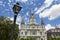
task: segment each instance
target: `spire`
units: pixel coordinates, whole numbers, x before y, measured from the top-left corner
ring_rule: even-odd
[[[41,25],[44,25],[44,21],[42,17],[41,20]]]
[[[36,21],[34,15],[34,13],[31,13],[30,16],[30,23],[35,23]]]
[[[44,28],[45,28],[45,26],[43,18],[41,16],[41,27]]]
[[[30,18],[34,18],[34,14],[32,12],[30,15]]]
[[[22,17],[21,25],[22,24],[24,24],[24,17]]]

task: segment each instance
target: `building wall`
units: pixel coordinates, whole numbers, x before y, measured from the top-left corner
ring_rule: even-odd
[[[20,28],[20,32],[19,30],[20,34],[19,33],[20,37],[20,38],[24,37],[22,38],[31,37],[38,37],[35,39],[43,40],[41,39],[47,40],[47,34],[45,28],[40,27],[35,25],[34,27],[30,26],[32,27],[28,26],[28,27],[25,26]]]
[[[58,28],[54,28],[56,29],[51,29],[47,31],[47,37],[58,38],[60,38],[60,29]]]

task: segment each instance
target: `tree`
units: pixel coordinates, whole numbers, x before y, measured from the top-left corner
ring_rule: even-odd
[[[21,38],[20,40],[36,40],[36,38],[34,37],[29,37],[25,38]]]
[[[1,16],[0,19],[0,39],[3,40],[10,40],[11,36],[11,30],[13,25],[13,21],[12,21],[8,18]],[[18,29],[19,31],[17,23],[15,28],[14,35],[14,39],[16,40],[18,36]]]

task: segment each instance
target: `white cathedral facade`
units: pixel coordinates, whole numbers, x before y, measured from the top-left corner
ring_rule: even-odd
[[[47,40],[47,35],[46,31],[45,26],[42,19],[41,20],[41,26],[37,24],[39,23],[36,23],[36,18],[35,20],[34,14],[30,14],[30,19],[28,24],[26,26],[24,23],[24,19],[22,19],[22,20],[19,31],[19,38],[27,38],[31,37],[36,39],[34,40]]]

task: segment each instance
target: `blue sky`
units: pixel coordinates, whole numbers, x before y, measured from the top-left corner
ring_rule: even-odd
[[[60,26],[60,0],[0,0],[0,16],[10,17],[8,18],[13,19],[13,16],[14,14],[12,9],[13,5],[17,2],[19,2],[20,6],[22,7],[22,9],[19,13],[17,19],[17,23],[20,23],[21,21],[21,19],[24,15],[25,17],[25,23],[28,23],[29,19],[29,15],[30,13],[34,13],[36,18],[38,24],[39,23],[40,25],[41,17],[43,17],[45,23],[47,28],[53,28],[57,25],[58,26]]]

